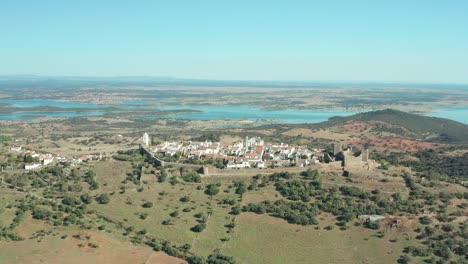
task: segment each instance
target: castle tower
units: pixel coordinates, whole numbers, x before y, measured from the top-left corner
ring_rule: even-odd
[[[368,151],[368,149],[367,149],[363,151],[361,155],[362,155],[362,160],[363,162],[367,162],[368,160],[368,154],[369,156]]]
[[[150,138],[148,134],[146,133],[144,133],[143,136],[143,143],[145,146],[149,146],[150,144]]]
[[[336,155],[342,151],[342,144],[340,143],[334,143],[333,146],[333,155]]]

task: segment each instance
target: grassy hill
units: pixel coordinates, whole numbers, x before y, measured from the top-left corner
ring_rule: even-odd
[[[381,121],[386,123],[404,128],[415,133],[428,133],[440,135],[434,140],[450,143],[468,143],[468,125],[454,121],[442,118],[424,116],[391,109],[384,110],[380,110],[362,113],[346,117],[333,117],[326,121],[321,123],[310,125],[311,128],[327,128],[353,122],[362,122]]]

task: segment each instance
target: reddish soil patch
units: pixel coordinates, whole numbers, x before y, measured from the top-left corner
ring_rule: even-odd
[[[438,145],[431,143],[427,142],[423,142],[414,140],[397,138],[377,138],[379,139],[360,140],[356,140],[351,143],[358,145],[362,145],[369,142],[372,146],[372,148],[384,148],[397,151],[406,152],[416,152],[421,150],[430,149],[434,149],[438,148],[443,145],[439,144]]]
[[[288,136],[302,136],[306,138],[320,138],[329,139],[337,141],[344,140],[349,140],[349,135],[341,133],[337,133],[330,130],[312,130],[304,128],[295,128],[281,134]]]
[[[352,122],[354,123],[349,123],[342,126],[341,128],[345,130],[345,131],[357,133],[366,131],[374,126],[370,124],[362,122]]]

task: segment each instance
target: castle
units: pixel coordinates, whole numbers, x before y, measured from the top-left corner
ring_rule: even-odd
[[[371,171],[379,165],[373,160],[369,159],[369,151],[370,150],[366,149],[362,151],[354,152],[351,146],[343,150],[341,143],[334,143],[333,147],[333,151],[334,159],[329,157],[330,161],[335,164],[339,161],[341,161],[341,166],[343,170],[343,174],[348,177],[352,173],[361,173]]]

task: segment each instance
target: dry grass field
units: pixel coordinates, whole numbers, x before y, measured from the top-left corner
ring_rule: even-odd
[[[283,220],[264,215],[257,215],[250,213],[238,216],[236,220],[237,225],[231,239],[221,251],[225,254],[235,256],[242,263],[395,263],[400,254],[403,244],[390,242],[394,235],[389,233],[383,238],[375,238],[372,232],[361,227],[353,227],[349,230],[343,231],[338,228],[331,230],[325,230],[326,221],[319,225],[319,230],[314,226],[301,226],[288,224]]]
[[[133,245],[119,237],[105,232],[93,231],[83,231],[72,226],[67,228],[50,226],[38,220],[34,220],[29,215],[21,224],[18,228],[19,234],[27,238],[26,240],[17,242],[0,242],[1,253],[0,256],[0,263],[48,263],[52,264],[69,263],[75,264],[88,263],[111,263],[115,264],[134,263],[145,263],[152,253],[151,249],[147,247]],[[52,233],[33,239],[28,239],[41,230]],[[81,238],[75,238],[74,235],[80,235]],[[90,247],[93,244],[97,245],[97,248]]]

